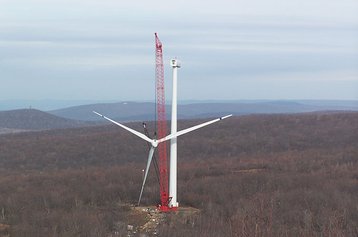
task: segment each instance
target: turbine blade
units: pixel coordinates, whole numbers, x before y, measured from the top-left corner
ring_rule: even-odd
[[[159,140],[158,139],[158,143],[160,143],[171,139],[182,135],[198,129],[206,126],[224,119],[228,118],[232,116],[232,114],[229,115],[225,116],[206,122],[192,127],[191,127],[180,131],[174,134],[171,134]]]
[[[144,187],[148,173],[152,159],[154,153],[155,147],[152,146],[149,152],[147,163],[147,164],[144,177],[143,180],[143,181],[140,194],[138,202],[138,207],[140,204],[140,203],[142,195],[144,188]]]
[[[92,112],[111,122],[121,127],[135,135],[150,143],[154,142],[153,141],[153,140],[149,138],[145,135],[130,128],[111,119],[95,111]]]

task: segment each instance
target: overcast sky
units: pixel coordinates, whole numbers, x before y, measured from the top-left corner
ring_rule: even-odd
[[[107,100],[154,100],[154,32],[158,32],[164,48],[167,100],[171,95],[171,71],[168,61],[175,56],[183,62],[179,73],[179,100],[294,99],[358,99],[358,0],[266,0],[176,1],[158,0],[154,1],[86,0],[0,0],[0,100],[22,99]]]

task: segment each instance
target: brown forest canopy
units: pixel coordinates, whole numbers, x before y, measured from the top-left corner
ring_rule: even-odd
[[[201,214],[189,223],[179,223],[177,230],[171,227],[176,220],[169,218],[167,224],[163,224],[158,231],[160,236],[326,236],[357,236],[358,171],[358,113],[314,113],[289,115],[259,115],[235,117],[179,138],[179,167],[178,192],[180,204],[200,208]],[[126,234],[125,226],[129,223],[129,210],[121,204],[136,202],[141,182],[141,171],[145,165],[148,146],[138,138],[115,126],[94,127],[32,132],[0,136],[0,223],[11,226],[7,232],[12,236],[105,236],[115,232]],[[158,200],[158,185],[152,168],[143,200],[144,204],[155,204]],[[179,128],[186,128],[201,121],[180,121]],[[131,123],[131,127],[141,132],[141,123]],[[154,124],[148,124],[150,130]]]

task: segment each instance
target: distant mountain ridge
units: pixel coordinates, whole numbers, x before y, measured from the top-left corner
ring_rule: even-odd
[[[155,104],[147,102],[120,102],[118,103],[104,103],[84,105],[71,107],[52,111],[48,111],[48,113],[65,118],[77,120],[88,121],[102,121],[103,119],[93,113],[94,110],[105,115],[112,118],[119,118],[123,121],[130,121],[143,119],[148,120],[153,120],[154,116]]]
[[[241,115],[252,114],[266,114],[289,113],[315,112],[318,111],[332,111],[336,110],[343,111],[358,111],[358,104],[351,103],[351,102],[346,105],[344,103],[338,104],[325,104],[315,103],[311,101],[304,102],[298,101],[260,101],[254,102],[247,101],[243,102],[226,102],[220,103],[216,102],[210,103],[179,104],[178,107],[178,119],[191,119],[212,117],[221,116],[227,114]],[[51,114],[69,119],[87,121],[100,121],[103,120],[91,111],[96,111],[114,119],[121,121],[146,121],[155,119],[155,104],[147,102],[120,102],[116,103],[105,103],[84,105],[71,107],[57,110],[49,111]],[[170,105],[166,105],[167,119],[170,118],[171,109]]]
[[[0,133],[6,133],[23,131],[34,130],[44,130],[66,128],[82,127],[90,124],[88,122],[78,121],[73,120],[59,117],[39,110],[33,109],[20,109],[18,110],[4,111],[0,111]]]
[[[0,134],[28,131],[83,127],[107,122],[100,117],[91,112],[96,111],[105,115],[115,120],[123,122],[138,121],[151,121],[155,120],[155,104],[147,102],[119,102],[117,103],[104,103],[76,106],[63,109],[46,112],[34,109],[22,109],[6,111],[0,111]],[[285,114],[311,112],[346,111],[358,111],[358,105],[352,102],[346,103],[341,102],[329,103],[321,103],[309,101],[306,104],[298,101],[247,101],[243,102],[221,103],[205,103],[183,104],[178,104],[178,119],[198,119],[222,116],[228,114],[238,115],[257,114]],[[168,104],[166,108],[167,114],[167,119],[170,119],[171,108]]]

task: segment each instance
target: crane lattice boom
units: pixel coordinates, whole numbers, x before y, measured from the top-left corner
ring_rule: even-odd
[[[157,124],[157,138],[158,140],[165,137],[167,135],[166,131],[167,127],[166,121],[165,102],[164,77],[163,54],[162,48],[162,44],[155,32],[156,58],[156,69],[155,73],[156,77],[156,90]],[[160,192],[161,204],[160,209],[164,211],[169,209],[168,205],[169,201],[168,192],[168,179],[167,156],[167,147],[166,142],[163,142],[158,145],[159,161],[160,188]]]

